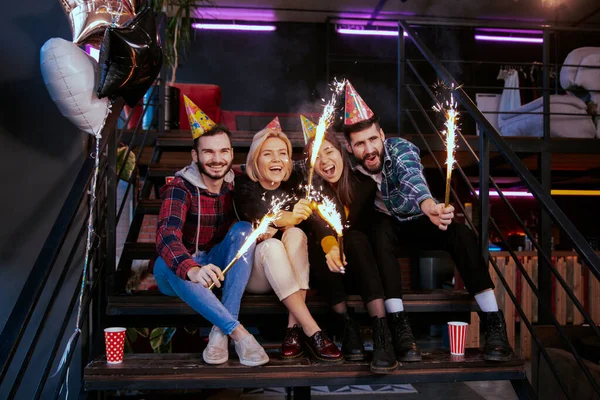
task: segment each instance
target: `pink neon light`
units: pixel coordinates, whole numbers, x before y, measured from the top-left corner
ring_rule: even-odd
[[[506,33],[518,33],[535,35],[539,35],[543,34],[543,30],[535,30],[515,29],[493,28],[476,28],[476,31],[485,32]]]
[[[353,29],[343,28],[337,28],[337,32],[341,34],[359,35],[378,36],[398,36],[398,31],[374,30]],[[408,35],[405,31],[403,36],[407,37]]]
[[[534,197],[532,193],[528,192],[516,191],[502,191],[505,197]],[[496,191],[489,191],[489,196],[492,197],[498,197],[500,196],[498,192]],[[478,195],[480,194],[479,190],[476,190],[476,194]]]
[[[514,37],[500,36],[479,35],[475,35],[475,40],[486,41],[511,42],[524,43],[543,43],[543,38]]]
[[[245,31],[275,31],[276,27],[272,25],[250,25],[228,24],[223,24],[201,23],[193,23],[192,26],[193,28],[203,30],[222,30]]]

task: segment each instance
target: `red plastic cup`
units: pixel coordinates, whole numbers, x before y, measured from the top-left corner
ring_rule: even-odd
[[[123,361],[124,346],[124,342],[125,338],[126,328],[122,327],[112,327],[104,329],[105,337],[106,353],[107,363],[112,364],[117,364]]]
[[[449,335],[450,347],[450,351],[451,355],[464,355],[465,353],[466,335],[468,327],[468,323],[464,322],[448,322]]]

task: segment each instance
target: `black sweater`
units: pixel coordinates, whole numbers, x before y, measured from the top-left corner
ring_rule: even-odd
[[[374,203],[377,187],[373,179],[360,173],[356,173],[352,172],[352,184],[351,188],[352,196],[352,202],[349,208],[349,213],[347,218],[346,216],[344,206],[338,198],[334,190],[328,183],[323,182],[322,193],[335,202],[337,209],[341,216],[344,227],[344,233],[353,230],[358,230],[364,232],[373,219]],[[315,240],[320,244],[323,238],[330,235],[335,236],[335,231],[324,221],[317,215],[311,218],[315,235]]]
[[[281,183],[279,187],[273,190],[269,190],[262,187],[259,182],[254,182],[246,175],[238,176],[235,178],[234,201],[235,209],[240,220],[253,223],[259,221],[272,207],[271,203],[274,198],[282,199],[288,195],[291,199],[285,203],[281,210],[291,211],[294,205],[298,200],[298,196],[303,196],[298,189],[303,179],[297,172],[293,172],[288,180]]]

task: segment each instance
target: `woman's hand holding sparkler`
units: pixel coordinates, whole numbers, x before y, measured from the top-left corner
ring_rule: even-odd
[[[208,264],[201,267],[193,267],[188,271],[187,275],[191,282],[195,283],[199,283],[203,286],[207,288],[212,285],[214,285],[220,288],[221,287],[221,283],[224,279],[224,275],[220,268],[212,264]]]
[[[342,263],[340,250],[338,246],[333,246],[330,250],[326,255],[326,259],[327,265],[331,272],[338,273],[345,273],[345,267],[347,264],[346,260]]]
[[[423,212],[427,215],[433,224],[437,226],[441,230],[446,231],[448,227],[451,223],[454,217],[454,208],[452,205],[446,206],[443,203],[437,204],[431,199],[428,199],[421,203],[421,208]]]
[[[311,201],[306,199],[301,199],[294,205],[291,215],[292,219],[295,223],[292,225],[296,225],[310,217],[313,211],[311,207]]]

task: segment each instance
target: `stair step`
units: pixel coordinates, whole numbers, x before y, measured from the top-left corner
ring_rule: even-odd
[[[157,138],[156,145],[163,150],[188,150],[193,146],[193,142],[190,131],[182,130],[177,131],[170,131],[163,136]],[[233,131],[231,140],[233,148],[246,148],[250,147],[253,138],[256,132],[252,131]],[[303,149],[305,145],[303,132],[286,132],[286,134],[292,144],[292,147],[296,149]],[[342,133],[338,133],[337,135],[340,140],[344,138]]]
[[[140,292],[133,295],[114,295],[108,297],[107,314],[113,316],[179,316],[183,315],[198,316],[198,314],[178,297],[165,296],[155,290],[147,292]],[[430,291],[408,292],[403,295],[404,308],[408,312],[466,312],[477,311],[477,306],[475,302],[466,291],[454,291],[439,289]],[[273,293],[272,295],[245,295],[242,299],[240,315],[265,315],[286,313],[287,309]],[[306,303],[313,314],[324,314],[329,313],[330,307],[324,297],[309,292]],[[359,312],[367,311],[359,295],[349,295],[347,301],[348,306]]]
[[[86,391],[101,390],[150,390],[222,388],[301,387],[326,385],[331,386],[374,384],[401,384],[421,382],[444,382],[510,380],[526,379],[524,361],[515,355],[509,361],[501,363],[485,362],[479,349],[468,349],[463,357],[451,356],[446,348],[423,352],[423,361],[416,363],[404,363],[398,371],[385,375],[376,375],[370,372],[368,362],[346,362],[335,366],[315,363],[304,357],[294,360],[282,360],[277,350],[269,350],[270,362],[260,368],[243,366],[239,362],[235,353],[230,351],[230,359],[227,363],[217,366],[204,364],[201,354],[182,353],[174,354],[126,354],[122,363],[115,365],[107,364],[105,357],[101,357],[88,364],[84,371],[84,383]]]
[[[170,176],[174,176],[176,172],[188,165],[190,160],[187,160],[187,162],[183,162],[176,164],[150,164],[148,167],[148,177],[153,178],[164,178]]]
[[[156,247],[155,243],[148,243],[126,242],[124,245],[122,253],[121,258],[126,258],[130,260],[148,260],[155,257],[157,255],[156,251]]]
[[[162,204],[162,199],[143,199],[138,201],[135,211],[137,214],[154,215],[158,215]]]

